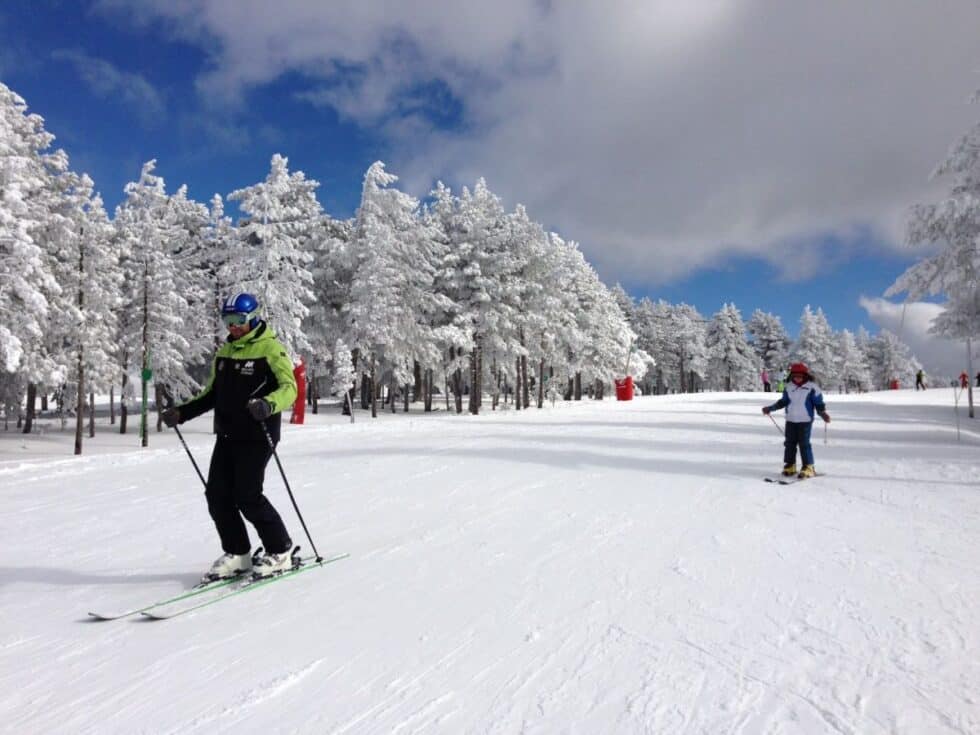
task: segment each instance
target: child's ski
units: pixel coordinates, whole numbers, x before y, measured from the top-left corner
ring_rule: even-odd
[[[781,477],[774,478],[772,477],[763,477],[764,481],[770,483],[777,483],[781,485],[791,485],[811,478],[795,476]],[[812,477],[818,477],[822,475],[816,474]]]

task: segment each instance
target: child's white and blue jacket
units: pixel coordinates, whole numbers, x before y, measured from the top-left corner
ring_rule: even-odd
[[[791,381],[787,383],[780,399],[769,407],[770,412],[786,408],[786,418],[787,422],[804,423],[813,422],[815,414],[822,413],[826,410],[823,397],[818,386],[813,382],[808,380],[798,386]]]

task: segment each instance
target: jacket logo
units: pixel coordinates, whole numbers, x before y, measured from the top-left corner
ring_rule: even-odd
[[[245,362],[242,366],[240,371],[242,375],[254,375],[254,360],[250,360]]]

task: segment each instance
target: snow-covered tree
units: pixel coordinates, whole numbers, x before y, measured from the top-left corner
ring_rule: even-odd
[[[980,122],[978,122],[954,145],[933,173],[933,178],[950,178],[950,191],[946,198],[935,204],[919,204],[912,208],[908,224],[907,239],[911,245],[940,245],[939,252],[912,265],[886,292],[886,297],[905,292],[909,300],[917,300],[926,295],[944,294],[947,298],[943,313],[933,321],[930,332],[949,338],[965,340],[968,366],[972,372],[971,341],[980,337]],[[972,380],[968,393],[970,417],[974,415]],[[980,101],[979,91],[974,97],[974,102]]]
[[[326,374],[328,364],[335,359],[333,351],[338,340],[348,334],[346,311],[350,302],[350,290],[356,267],[356,258],[352,246],[353,222],[335,219],[323,214],[307,244],[311,255],[310,270],[313,280],[314,299],[309,306],[309,312],[302,325],[310,346],[310,353],[306,362],[312,384],[317,385],[317,376]]]
[[[706,321],[696,308],[687,304],[681,303],[670,307],[668,326],[671,337],[666,348],[674,353],[678,374],[677,390],[684,392],[694,391],[697,387],[695,381],[691,378],[700,377],[703,381],[707,374],[709,359],[706,340]]]
[[[114,222],[125,242],[123,253],[124,287],[124,302],[122,309],[129,317],[120,320],[121,334],[120,354],[124,371],[138,370],[141,374],[144,406],[148,400],[147,388],[151,378],[160,387],[175,395],[186,395],[199,387],[199,383],[189,374],[187,361],[192,345],[185,330],[185,321],[190,311],[187,299],[181,290],[182,278],[171,245],[179,236],[175,229],[163,179],[153,173],[157,162],[152,160],[143,165],[139,180],[125,185],[125,201],[117,208]],[[141,423],[142,446],[148,445],[148,426]]]
[[[912,353],[909,347],[905,344],[893,333],[886,329],[882,329],[878,335],[871,339],[868,348],[868,358],[874,389],[887,389],[893,380],[910,383],[914,375],[922,366]]]
[[[60,298],[63,292],[52,271],[53,255],[42,235],[56,217],[57,179],[67,168],[67,158],[62,151],[48,152],[54,137],[44,129],[44,121],[39,115],[28,114],[25,100],[0,82],[0,383],[4,384],[5,402],[11,403],[11,394],[29,384],[28,415],[25,431],[29,431],[33,407],[33,392],[36,380],[57,383],[65,378],[65,371],[48,352],[52,340],[46,339],[46,323],[52,299]]]
[[[747,341],[745,335],[745,327],[739,311],[734,304],[724,304],[708,325],[705,337],[708,359],[708,380],[715,389],[728,390],[751,390],[756,384],[760,365],[756,354]]]
[[[800,361],[805,362],[818,383],[827,387],[834,385],[838,382],[838,369],[835,355],[836,343],[832,330],[821,308],[813,312],[808,304],[800,318],[801,327],[799,337],[792,349],[791,361]]]
[[[310,349],[302,327],[302,321],[309,313],[309,305],[314,299],[310,266],[312,259],[307,242],[314,234],[319,222],[321,208],[314,193],[320,183],[309,179],[300,171],[289,174],[288,159],[276,153],[271,159],[270,170],[264,182],[235,191],[227,199],[239,201],[239,207],[246,218],[239,230],[246,253],[240,269],[234,274],[239,279],[240,289],[254,293],[258,296],[264,317],[268,319],[280,340],[293,356]]]
[[[771,371],[782,371],[789,365],[787,355],[792,342],[783,326],[780,318],[776,315],[756,309],[746,324],[746,329],[752,339],[751,343],[762,366]]]
[[[435,264],[430,250],[431,238],[418,217],[418,201],[391,186],[398,178],[385,171],[383,162],[377,161],[365,173],[361,203],[355,219],[352,246],[357,254],[359,262],[351,288],[349,312],[351,343],[366,362],[365,367],[375,380],[381,377],[381,368],[387,369],[392,387],[409,383],[413,361],[428,362],[437,359],[429,320],[423,316],[434,311],[442,297],[433,290]]]
[[[873,381],[866,355],[859,346],[854,334],[845,328],[837,335],[838,379],[843,392],[849,393],[853,391],[864,392],[871,389]]]

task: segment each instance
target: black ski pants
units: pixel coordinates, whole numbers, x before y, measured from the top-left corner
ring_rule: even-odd
[[[225,553],[246,554],[251,552],[251,543],[242,515],[254,526],[266,551],[270,553],[281,553],[291,548],[291,541],[281,517],[263,493],[264,471],[273,453],[267,442],[233,440],[219,437],[216,442],[209,469],[206,494],[208,509],[218,531]]]

